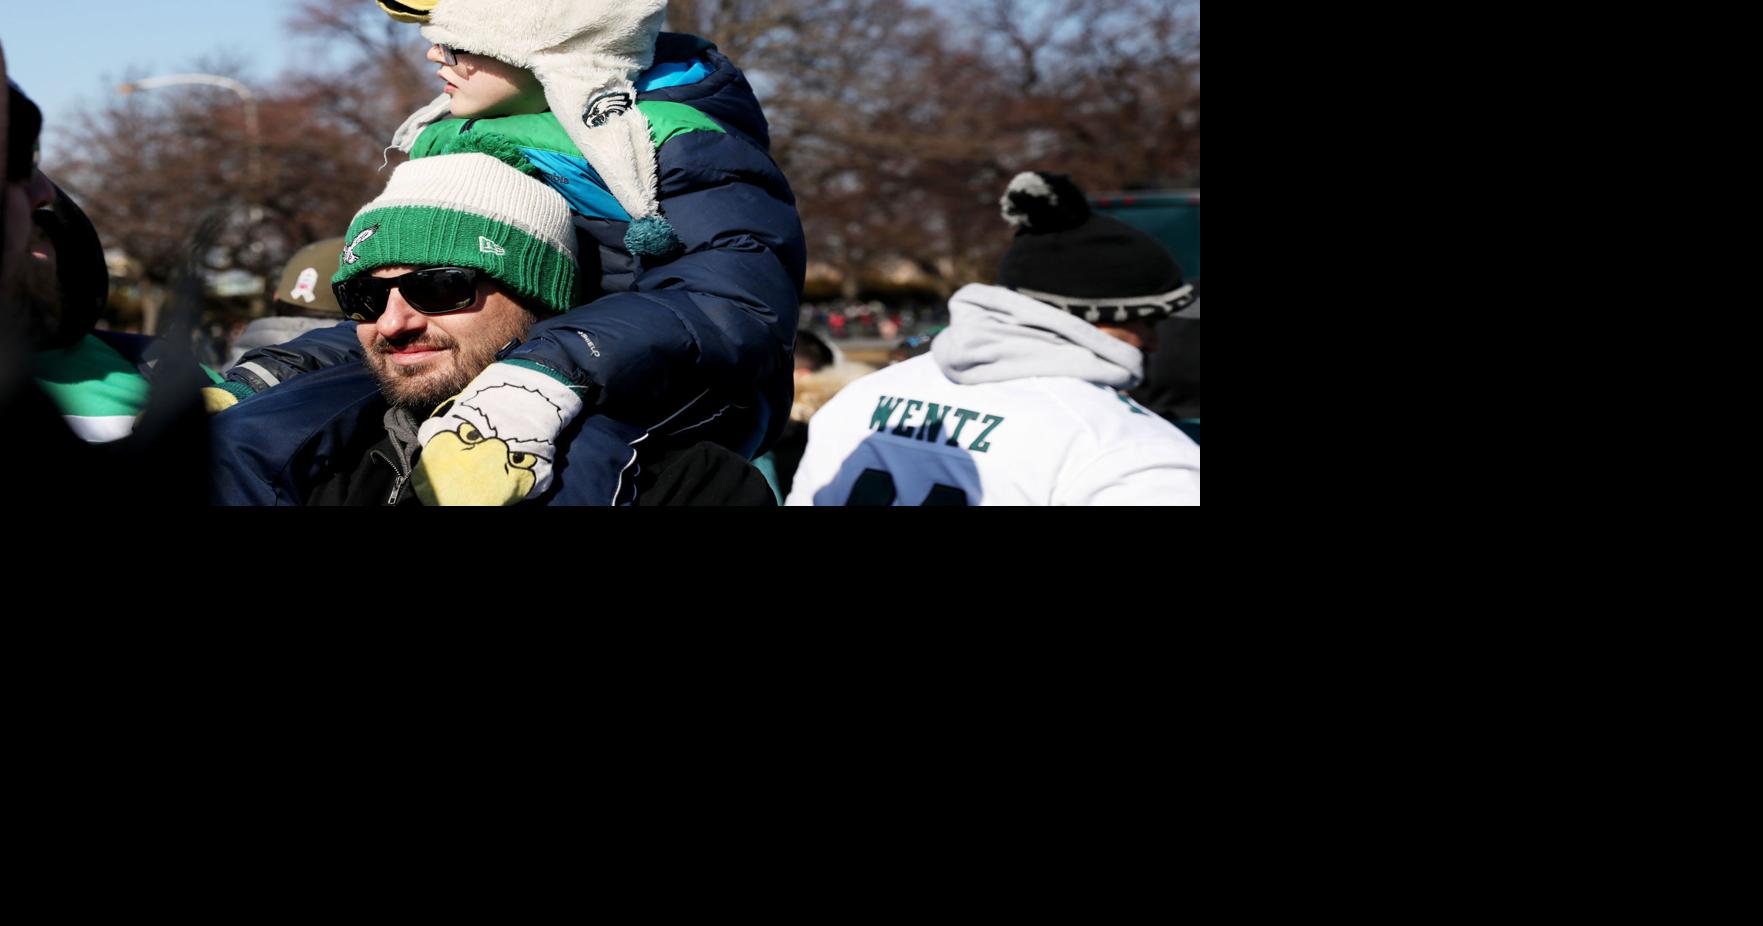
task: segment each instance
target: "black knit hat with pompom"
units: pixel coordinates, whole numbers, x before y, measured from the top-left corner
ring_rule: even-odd
[[[1148,234],[1110,217],[1091,213],[1086,195],[1067,175],[1027,171],[1014,177],[1001,200],[1004,218],[1016,228],[1016,237],[999,268],[998,284],[1070,312],[1090,322],[1123,322],[1137,319],[1156,320],[1169,316],[1193,303],[1198,296],[1191,285],[1185,285],[1179,266],[1164,246]]]

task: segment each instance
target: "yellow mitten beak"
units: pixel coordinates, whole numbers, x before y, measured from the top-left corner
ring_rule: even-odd
[[[378,0],[379,7],[395,20],[410,23],[426,23],[438,0]]]
[[[536,477],[532,469],[535,459],[531,454],[511,452],[506,442],[496,438],[486,438],[470,423],[463,423],[457,430],[438,434],[425,446],[411,478],[412,484],[424,506],[508,506],[522,501],[535,484]]]
[[[206,413],[216,414],[229,408],[238,403],[238,398],[230,392],[214,387],[205,387],[200,390]]]

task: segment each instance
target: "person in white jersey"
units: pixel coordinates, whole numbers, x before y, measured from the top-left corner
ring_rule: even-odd
[[[966,285],[949,300],[951,321],[926,353],[855,381],[827,403],[811,421],[808,441],[787,505],[1200,505],[1200,447],[1173,425],[1123,394],[1142,380],[1144,354],[1156,349],[1154,326],[1198,299],[1166,248],[1149,235],[1110,217],[1092,213],[1085,194],[1066,175],[1032,172],[1014,177],[1002,201],[1004,216],[1016,229],[1014,242],[1000,265],[997,285]]]

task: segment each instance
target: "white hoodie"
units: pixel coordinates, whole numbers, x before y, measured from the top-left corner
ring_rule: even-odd
[[[786,505],[896,504],[1039,505],[1199,505],[1200,447],[1168,421],[1142,408],[1118,390],[1136,385],[1142,375],[1142,353],[1061,310],[997,286],[970,285],[957,292],[950,302],[951,324],[933,343],[930,353],[889,367],[849,384],[810,420],[809,440]]]

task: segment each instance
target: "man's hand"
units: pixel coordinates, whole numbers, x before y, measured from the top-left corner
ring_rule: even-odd
[[[412,485],[424,505],[433,506],[507,506],[523,501],[538,483],[535,468],[539,460],[535,455],[513,451],[505,441],[485,436],[470,422],[460,422],[456,431],[444,431],[432,437],[426,445],[412,474]]]
[[[417,436],[423,448],[412,475],[412,485],[424,505],[453,505],[504,506],[540,496],[550,487],[558,433],[582,409],[582,402],[572,388],[550,375],[521,363],[493,363],[458,395],[444,402],[420,428]]]

